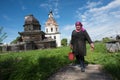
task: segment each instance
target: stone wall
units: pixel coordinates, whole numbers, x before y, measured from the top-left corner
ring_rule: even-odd
[[[110,41],[112,42],[107,42],[106,45],[107,51],[110,52],[116,52],[120,51],[120,42],[116,41]]]
[[[1,45],[1,52],[12,51],[16,52],[28,50],[42,49],[51,48],[55,48],[56,46],[56,42],[54,41],[27,41],[25,42],[20,42],[16,44],[5,45]]]

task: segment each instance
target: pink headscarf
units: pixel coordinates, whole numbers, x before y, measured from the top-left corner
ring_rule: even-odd
[[[84,29],[82,23],[79,21],[78,20],[75,24],[75,26],[80,25],[78,26],[82,26],[81,30],[84,31],[86,30]]]

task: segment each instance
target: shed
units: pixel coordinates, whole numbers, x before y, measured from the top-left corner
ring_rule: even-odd
[[[116,41],[112,41],[106,42],[106,47],[108,52],[116,52],[120,51],[120,41],[114,40]]]

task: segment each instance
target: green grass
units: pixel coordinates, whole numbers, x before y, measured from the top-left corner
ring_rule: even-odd
[[[48,77],[58,69],[63,66],[69,63],[70,63],[70,62],[67,57],[67,53],[65,52],[69,52],[69,48],[65,47],[63,48],[50,49],[42,50],[36,50],[23,52],[15,53],[9,53],[0,55],[0,80],[46,80],[47,78]]]
[[[88,61],[90,63],[95,64],[99,64],[103,65],[103,69],[107,72],[112,75],[113,79],[114,80],[120,80],[120,75],[119,77],[120,71],[120,52],[115,53],[111,53],[107,52],[107,51],[104,44],[102,43],[97,43],[95,44],[95,48],[94,52],[91,52],[88,48],[88,53],[87,51],[88,55],[86,57],[86,61]]]
[[[36,50],[20,52],[12,52],[1,54],[0,55],[0,80],[45,80],[52,74],[57,70],[62,67],[72,62],[68,60],[68,52],[70,52],[70,51],[69,47],[60,47],[62,48],[50,49],[40,50]],[[105,45],[102,43],[95,43],[95,50],[93,51],[94,52],[90,51],[90,48],[88,44],[87,47],[87,52],[86,61],[91,64],[99,64],[103,65],[103,68],[109,73],[113,76],[114,80],[120,80],[119,74],[120,72],[120,53],[108,53],[105,48]]]

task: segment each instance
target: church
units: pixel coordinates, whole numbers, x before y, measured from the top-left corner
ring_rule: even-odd
[[[49,37],[55,40],[56,40],[56,44],[58,48],[59,47],[61,46],[61,41],[60,37],[59,26],[55,20],[53,16],[53,14],[51,10],[50,13],[48,15],[48,19],[45,24],[45,31],[46,35],[44,36]]]
[[[23,26],[24,30],[23,32],[18,32],[18,33],[20,36],[16,44],[3,45],[2,47],[2,51],[15,51],[30,50],[40,49],[51,48],[60,47],[61,45],[61,41],[60,36],[59,27],[53,16],[53,14],[51,10],[48,15],[48,18],[46,22],[45,23],[45,32],[41,30],[41,25],[37,19],[32,15],[29,15],[25,16],[25,21]]]

